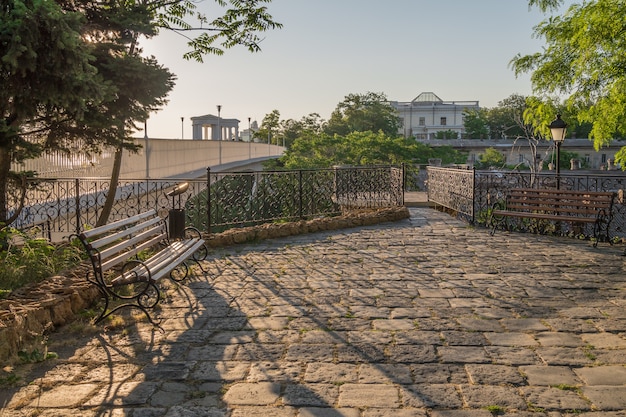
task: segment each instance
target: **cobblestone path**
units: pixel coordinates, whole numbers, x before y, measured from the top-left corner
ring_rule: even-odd
[[[49,344],[60,358],[31,366],[28,386],[3,391],[0,416],[154,416],[399,417],[584,416],[626,416],[626,278],[623,248],[563,238],[499,232],[492,236],[430,208],[411,208],[411,219],[373,226],[266,241],[219,249],[204,264],[209,273],[191,278],[184,286],[170,288],[170,298],[161,311],[163,333],[142,322],[123,330],[106,331],[100,327],[86,337],[70,325],[52,334]]]

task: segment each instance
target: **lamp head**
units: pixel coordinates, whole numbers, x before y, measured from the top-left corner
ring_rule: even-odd
[[[562,142],[565,140],[567,124],[561,119],[561,115],[557,113],[557,117],[554,121],[553,120],[549,126],[553,140],[556,142]]]

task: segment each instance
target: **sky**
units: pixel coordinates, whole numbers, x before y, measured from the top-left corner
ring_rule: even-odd
[[[267,4],[268,11],[284,28],[262,33],[261,52],[251,53],[242,47],[229,49],[221,56],[206,56],[203,63],[184,60],[182,56],[188,50],[184,37],[168,31],[142,43],[144,55],[152,55],[177,76],[176,85],[169,95],[169,102],[162,110],[152,113],[147,123],[148,137],[191,139],[191,117],[217,113],[217,105],[221,105],[220,117],[240,119],[240,130],[248,128],[248,117],[260,124],[266,114],[278,109],[282,120],[300,118],[316,112],[326,121],[339,103],[349,94],[382,93],[391,101],[410,101],[423,92],[433,92],[445,101],[478,101],[481,107],[495,107],[502,100],[513,94],[530,95],[532,91],[529,75],[516,76],[508,64],[518,53],[524,55],[542,51],[543,42],[533,36],[533,28],[548,16],[528,7],[528,0],[275,0]],[[215,0],[206,0],[199,5],[209,14],[218,12]],[[145,132],[141,130],[134,135],[142,138]]]

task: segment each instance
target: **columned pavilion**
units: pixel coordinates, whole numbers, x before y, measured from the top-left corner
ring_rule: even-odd
[[[239,119],[228,119],[209,114],[210,115],[191,117],[192,123],[192,140],[226,140],[233,141],[239,139]],[[209,128],[210,130],[210,137],[209,134]]]

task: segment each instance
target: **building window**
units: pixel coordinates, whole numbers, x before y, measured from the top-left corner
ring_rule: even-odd
[[[419,126],[425,126],[425,117],[419,117]]]
[[[441,117],[440,120],[440,125],[442,126],[446,126],[447,122],[447,118],[445,117]]]
[[[606,154],[602,154],[601,157],[601,161],[602,163],[606,163],[607,161],[607,156]]]
[[[522,154],[518,154],[518,161],[519,163],[523,163],[524,161],[524,155]]]

